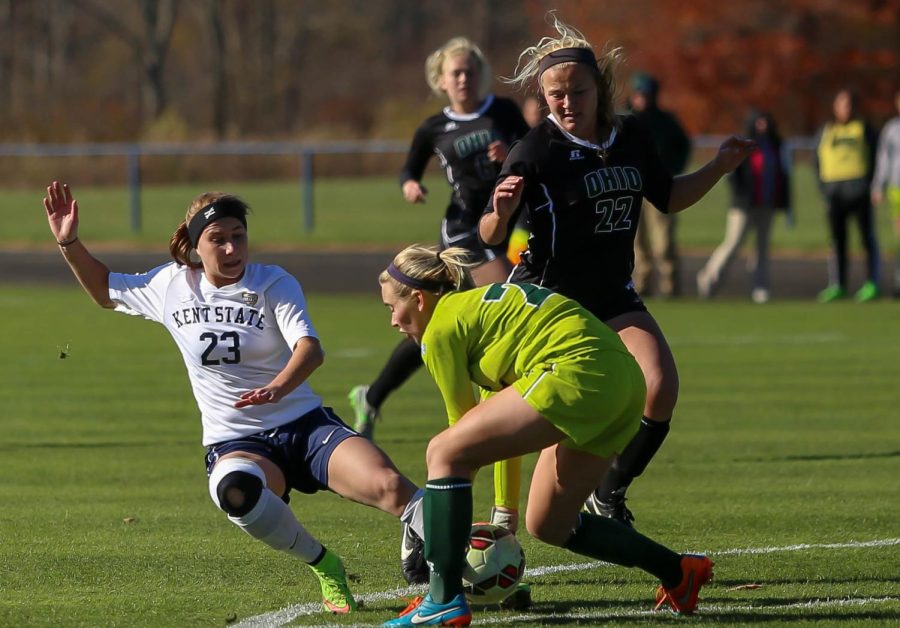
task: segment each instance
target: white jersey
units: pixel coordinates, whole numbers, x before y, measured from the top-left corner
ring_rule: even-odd
[[[242,393],[265,386],[285,367],[298,340],[304,337],[318,338],[307,313],[304,295],[296,279],[277,265],[248,264],[242,280],[218,289],[207,280],[202,270],[196,270],[171,262],[143,274],[109,273],[109,294],[119,312],[140,316],[164,325],[180,349],[201,414],[204,446],[268,430],[287,423],[322,405],[322,399],[304,382],[275,404],[252,405],[239,409],[233,407]]]

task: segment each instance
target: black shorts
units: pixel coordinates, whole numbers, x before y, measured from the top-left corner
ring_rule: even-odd
[[[603,298],[589,305],[582,303],[588,310],[602,321],[606,322],[615,317],[630,312],[648,312],[647,308],[634,288],[633,281],[629,281],[621,291],[604,293]]]
[[[630,279],[620,289],[606,288],[595,291],[591,291],[584,288],[588,283],[581,284],[579,289],[574,290],[562,288],[553,282],[541,283],[539,278],[529,269],[521,264],[515,267],[511,275],[511,281],[515,283],[531,283],[545,287],[574,300],[602,321],[606,322],[619,315],[631,312],[644,312],[648,311]]]
[[[507,242],[494,246],[487,246],[480,238],[477,226],[452,220],[444,219],[441,224],[440,243],[441,250],[453,247],[460,247],[466,249],[469,253],[469,261],[477,266],[496,259],[505,259],[507,250]]]
[[[239,451],[260,455],[277,465],[284,474],[288,488],[309,494],[328,489],[328,463],[335,448],[343,441],[358,434],[344,423],[329,407],[320,407],[291,422],[268,431],[214,444],[207,448],[205,459],[208,476],[220,457],[226,454]]]

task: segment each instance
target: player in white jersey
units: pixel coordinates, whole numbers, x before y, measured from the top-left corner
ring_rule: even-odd
[[[305,381],[323,361],[324,354],[308,313],[302,289],[295,278],[279,267],[248,263],[247,205],[237,197],[221,193],[205,193],[196,198],[169,243],[173,261],[143,274],[115,274],[90,254],[78,237],[78,205],[67,186],[53,181],[44,202],[50,228],[66,261],[87,293],[99,306],[156,321],[167,329],[180,349],[201,414],[210,494],[215,504],[241,529],[271,547],[290,554],[307,563],[320,580],[325,608],[334,613],[348,613],[356,608],[340,557],[323,547],[297,520],[287,504],[291,488],[308,494],[327,489],[349,499],[390,512],[421,531],[421,519],[410,500],[417,489],[374,444],[346,426]]]

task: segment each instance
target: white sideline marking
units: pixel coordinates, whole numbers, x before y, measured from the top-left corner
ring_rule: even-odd
[[[714,552],[717,555],[764,554],[770,553],[790,551],[799,551],[809,549],[851,549],[892,546],[900,544],[900,539],[890,539],[856,542],[821,544],[801,544],[783,547],[733,549]]]
[[[900,602],[900,597],[819,599],[788,604],[757,606],[704,605],[703,610],[707,613],[753,612],[759,610],[817,608],[836,606],[857,606],[890,602]],[[711,556],[768,554],[782,552],[792,552],[816,549],[860,549],[900,545],[900,538],[867,541],[819,544],[799,544],[779,547],[737,548],[707,552]],[[298,617],[321,613],[323,608],[320,602],[293,605],[271,612],[247,618],[233,624],[233,628],[276,628],[289,623]],[[527,614],[512,616],[485,617],[479,614],[478,622],[486,624],[554,618],[567,618],[583,620],[614,619],[618,617],[636,617],[654,614],[653,610],[633,610],[585,613],[567,613],[563,615]],[[525,577],[535,578],[550,574],[594,569],[610,565],[601,561],[530,568],[526,569]],[[359,601],[370,603],[412,596],[424,592],[424,584],[358,596]]]
[[[780,547],[746,548],[739,548],[717,551],[690,552],[706,554],[711,556],[768,554],[772,553],[798,551],[813,549],[857,549],[900,545],[900,539],[887,539],[870,541],[823,544],[802,544]],[[539,567],[526,569],[525,577],[540,577],[548,574],[587,570],[610,565],[601,561],[594,561],[589,563],[580,563]]]

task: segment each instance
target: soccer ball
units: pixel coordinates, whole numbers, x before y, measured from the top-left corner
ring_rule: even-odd
[[[507,529],[488,523],[475,523],[471,530],[463,576],[463,583],[466,596],[469,602],[477,605],[496,604],[501,602],[514,592],[524,573],[525,567],[524,553],[515,535]]]

